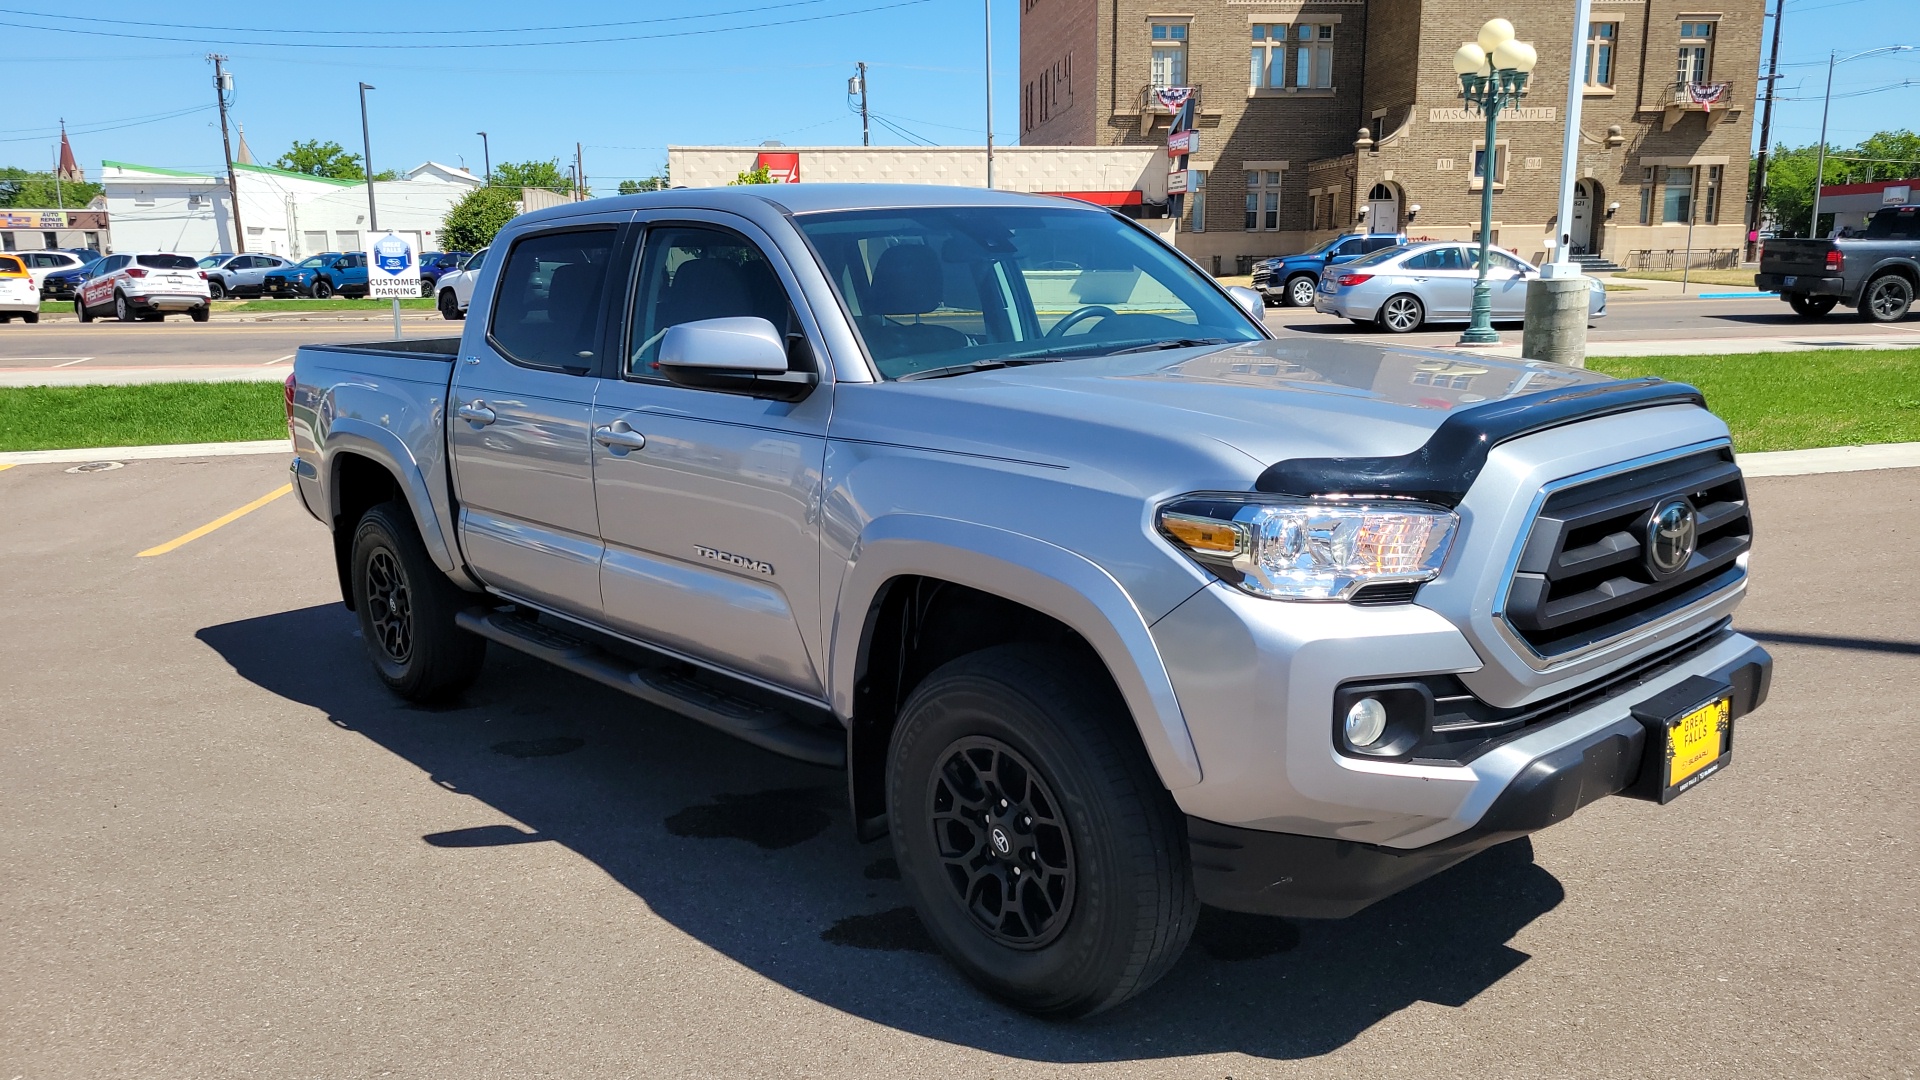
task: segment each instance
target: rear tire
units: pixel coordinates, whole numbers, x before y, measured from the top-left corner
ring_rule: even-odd
[[[217,278],[213,278],[209,280],[209,291],[211,300],[221,300],[226,298],[227,294],[227,290],[223,282]]]
[[[1869,282],[1863,294],[1858,310],[1862,317],[1870,321],[1886,323],[1896,322],[1908,315],[1913,299],[1913,287],[1907,280],[1897,274],[1886,274]]]
[[[1819,319],[1830,313],[1836,305],[1836,298],[1828,296],[1811,296],[1803,294],[1790,294],[1787,298],[1789,305],[1796,314],[1807,319]]]
[[[1404,334],[1418,330],[1424,323],[1424,306],[1418,298],[1410,294],[1395,294],[1382,305],[1377,317],[1378,326],[1391,333]]]
[[[463,320],[466,314],[459,309],[457,297],[453,290],[449,288],[440,292],[437,304],[438,310],[445,320],[452,321]]]
[[[409,701],[426,702],[452,698],[472,684],[480,672],[487,642],[458,628],[453,620],[470,599],[431,562],[405,503],[393,501],[369,509],[354,528],[350,566],[352,596],[366,647],[378,677],[394,692]]]
[[[40,312],[28,312],[22,314],[22,321],[28,324],[37,324],[40,318]]]
[[[204,304],[198,307],[190,309],[190,316],[192,321],[203,323],[209,321],[210,315],[210,305]]]
[[[1026,644],[995,647],[955,659],[929,676],[908,699],[892,737],[888,765],[888,810],[895,856],[922,923],[952,963],[982,988],[1031,1013],[1060,1017],[1084,1016],[1113,1007],[1157,981],[1179,959],[1199,914],[1182,816],[1155,774],[1126,709],[1102,671],[1070,652]]]
[[[125,295],[115,291],[114,298],[114,312],[118,321],[130,323],[136,321],[137,316],[133,309],[128,303]]]
[[[1287,306],[1310,308],[1314,305],[1315,293],[1318,286],[1318,279],[1311,275],[1301,274],[1289,279],[1286,283],[1284,294],[1284,301]]]

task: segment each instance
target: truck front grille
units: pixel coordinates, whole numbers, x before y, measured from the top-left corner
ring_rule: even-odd
[[[1745,572],[1737,560],[1750,548],[1752,528],[1743,478],[1728,449],[1714,449],[1554,491],[1543,503],[1522,549],[1503,614],[1511,629],[1542,657],[1551,658],[1622,635],[1674,613],[1735,583]],[[1693,551],[1676,570],[1657,566],[1659,555],[1674,555],[1673,547],[1649,553],[1653,515],[1679,501],[1692,512]]]

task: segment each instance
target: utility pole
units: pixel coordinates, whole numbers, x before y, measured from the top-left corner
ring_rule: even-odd
[[[208,54],[215,67],[214,81],[222,134],[224,159],[226,166],[230,214],[233,230],[234,252],[245,253],[245,233],[242,223],[228,127],[228,108],[232,87],[232,76],[224,70],[224,63],[228,58],[221,54]]]
[[[362,114],[364,167],[369,209],[369,232],[379,232],[374,192],[373,171],[370,148],[370,138],[367,115],[366,91],[378,88],[360,81],[359,86],[360,105]]]
[[[1763,211],[1763,202],[1766,190],[1771,118],[1778,76],[1777,71],[1784,0],[1775,0],[1774,20],[1758,153],[1756,161],[1757,169],[1749,215],[1749,237],[1756,235]],[[1757,258],[1756,242],[1750,238],[1746,246],[1747,258]]]
[[[863,62],[856,62],[857,74],[851,85],[850,90],[857,88],[860,99],[860,114],[862,119],[863,147],[870,146],[869,120],[866,75],[867,65]]]
[[[485,173],[483,186],[491,187],[490,145],[487,132],[481,131],[476,133],[483,139],[483,160]]]
[[[576,201],[580,201],[586,198],[587,183],[584,168],[582,145],[576,141],[576,151],[575,170],[577,181]]]
[[[991,0],[983,0],[985,16],[986,102],[986,187],[990,189],[994,188],[993,167],[993,107],[992,84]]]

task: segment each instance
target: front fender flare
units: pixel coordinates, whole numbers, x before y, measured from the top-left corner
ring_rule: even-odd
[[[887,582],[901,576],[922,576],[948,581],[1012,600],[1057,619],[1083,636],[1106,665],[1134,717],[1138,731],[1163,784],[1170,790],[1199,784],[1202,769],[1170,679],[1150,633],[1147,619],[1112,575],[1079,554],[1028,536],[964,521],[920,515],[889,515],[870,522],[851,554],[835,609],[829,658],[829,688],[835,712],[851,717],[869,610]]]
[[[338,458],[344,454],[353,454],[373,460],[387,469],[400,482],[422,540],[435,565],[444,572],[459,573],[459,563],[434,511],[434,502],[422,468],[406,445],[396,434],[384,427],[349,416],[333,418],[325,436],[326,454],[323,471],[328,487],[328,521],[330,525],[340,515],[341,501],[338,479]]]

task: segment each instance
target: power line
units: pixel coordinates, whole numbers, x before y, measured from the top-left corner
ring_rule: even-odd
[[[398,44],[351,42],[298,42],[180,37],[55,26],[22,25],[15,28],[89,36],[154,41],[172,41],[211,44],[239,45],[280,49],[374,50],[417,50],[533,48],[566,45],[585,45],[668,39],[728,33],[843,18],[925,4],[932,0],[895,0],[889,3],[845,11],[733,26],[704,28],[660,33],[544,41],[469,42]],[[0,9],[0,13],[50,18],[44,15]]]
[[[0,13],[66,21],[179,30],[207,30],[219,32],[331,36],[429,36],[526,33],[545,33],[679,22],[744,14],[758,14],[774,10],[817,5],[831,0],[788,0],[784,2],[715,12],[607,22],[550,26],[416,30],[319,30],[299,28],[236,27],[157,22],[0,9]]]
[[[87,135],[158,123],[194,114],[214,110],[216,106],[209,104],[155,117],[149,120],[94,127],[86,129],[69,129],[69,135]],[[0,139],[0,143],[12,143],[41,140],[48,137],[44,135]]]

